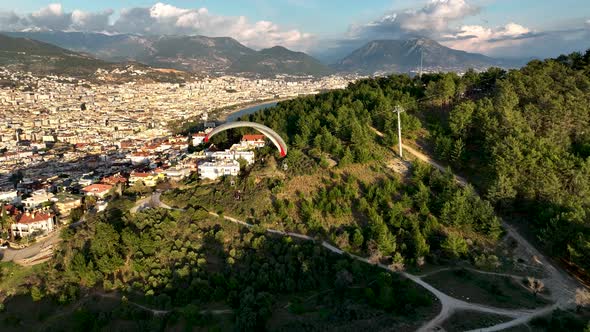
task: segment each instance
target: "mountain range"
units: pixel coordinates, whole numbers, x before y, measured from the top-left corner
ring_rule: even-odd
[[[99,60],[87,55],[81,54],[46,43],[35,40],[23,38],[12,38],[4,35],[0,35],[0,66],[5,67],[45,74],[60,72],[67,74],[76,76],[80,74],[86,74],[95,72],[99,68],[109,68],[112,64]]]
[[[383,72],[401,72],[418,71],[420,67],[433,71],[446,71],[451,70],[458,71],[470,68],[482,69],[492,66],[502,67],[511,65],[504,61],[488,57],[484,55],[451,49],[442,45],[435,41],[424,38],[418,38],[407,40],[374,40],[357,49],[339,61],[335,66],[340,71],[357,71],[366,73]]]
[[[491,66],[514,67],[522,64],[491,58],[483,55],[451,49],[429,39],[421,38],[406,40],[373,40],[348,54],[342,54],[336,64],[325,64],[302,52],[295,52],[279,46],[257,51],[247,47],[231,37],[181,36],[143,36],[128,34],[109,35],[100,33],[49,31],[29,31],[27,32],[2,32],[8,36],[25,38],[59,46],[69,58],[101,61],[116,62],[134,61],[154,67],[169,68],[197,73],[208,74],[227,73],[269,76],[280,74],[309,75],[320,76],[340,72],[355,72],[365,74],[419,71],[421,59],[424,68],[430,71],[458,71],[470,68],[484,69]]]
[[[283,74],[318,75],[325,75],[333,72],[333,70],[305,53],[291,51],[282,47],[277,47],[256,51],[243,45],[234,39],[229,37],[183,36],[141,36],[128,34],[112,35],[97,33],[49,31],[36,31],[34,32],[4,32],[9,36],[33,39],[49,43],[78,52],[88,53],[100,59],[108,61],[137,61],[151,66],[169,68],[206,74],[220,72],[262,74],[268,75]]]
[[[47,43],[27,38],[15,38],[0,34],[0,67],[29,72],[39,75],[54,75],[58,74],[82,78],[99,78],[103,80],[122,82],[131,81],[168,82],[179,83],[185,81],[188,77],[188,73],[165,69],[153,68],[138,62],[110,62],[94,58],[90,55],[76,52]]]

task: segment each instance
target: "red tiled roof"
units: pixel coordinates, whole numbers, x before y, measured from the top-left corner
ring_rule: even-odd
[[[152,175],[151,173],[139,172],[132,172],[131,175],[131,177],[148,177]]]
[[[242,140],[243,141],[257,141],[264,140],[265,136],[261,134],[251,134],[247,135],[243,135]]]
[[[8,204],[4,206],[5,211],[10,215],[15,215],[18,211],[15,206],[11,204]]]
[[[86,192],[99,193],[104,192],[109,190],[114,186],[107,184],[93,184],[81,189]]]
[[[118,183],[126,183],[127,181],[127,179],[125,177],[121,176],[109,176],[111,177],[106,177],[101,180],[102,183],[110,185],[114,185]]]
[[[146,157],[150,156],[150,154],[146,152],[136,152],[132,154],[133,156],[140,157]]]
[[[29,224],[37,222],[44,221],[48,219],[53,218],[54,215],[48,212],[35,212],[31,213],[24,213],[20,214],[20,217],[17,217],[17,223],[25,224]]]

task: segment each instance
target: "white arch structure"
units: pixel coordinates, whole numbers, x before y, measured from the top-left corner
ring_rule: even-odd
[[[287,154],[287,146],[283,139],[276,132],[270,128],[261,124],[252,122],[240,121],[234,122],[229,122],[215,128],[205,136],[204,141],[208,142],[210,138],[219,133],[229,129],[247,127],[255,129],[270,139],[272,143],[276,146],[280,153],[281,157],[285,157]]]

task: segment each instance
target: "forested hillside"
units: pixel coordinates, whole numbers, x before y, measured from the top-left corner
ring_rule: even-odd
[[[428,120],[431,130],[431,141],[439,158],[446,160],[456,169],[463,171],[477,181],[482,193],[493,202],[504,216],[520,221],[533,231],[551,253],[590,271],[590,50],[584,55],[576,53],[553,60],[533,61],[520,70],[466,75],[462,78],[444,79],[428,85],[427,95],[432,95]],[[454,98],[444,99],[436,98],[437,89],[428,89],[439,84],[450,92],[455,89]]]
[[[401,105],[412,115],[402,114],[402,127],[407,138],[416,138],[455,170],[467,175],[481,193],[494,204],[503,217],[519,221],[531,231],[551,253],[585,269],[590,268],[590,50],[584,54],[576,53],[544,61],[533,61],[523,68],[507,72],[496,68],[480,73],[468,71],[462,78],[453,73],[428,75],[413,79],[400,75],[361,81],[344,90],[280,103],[277,107],[251,116],[251,120],[263,122],[285,134],[292,149],[288,158],[293,172],[305,172],[315,165],[326,164],[329,158],[342,164],[353,162],[362,163],[383,157],[384,153],[375,144],[390,146],[396,142],[396,118],[392,110],[395,105]],[[386,134],[383,142],[375,141],[369,124]],[[427,133],[421,136],[420,125],[419,117]]]

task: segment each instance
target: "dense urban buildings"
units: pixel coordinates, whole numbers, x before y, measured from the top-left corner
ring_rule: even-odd
[[[0,78],[19,84],[0,87],[0,200],[6,204],[20,204],[25,212],[19,219],[25,220],[15,230],[15,234],[30,235],[33,228],[40,234],[54,229],[48,221],[68,218],[71,210],[81,205],[82,195],[97,198],[99,206],[117,185],[134,185],[139,182],[151,188],[164,179],[180,180],[197,171],[202,179],[215,179],[224,175],[238,175],[241,159],[250,164],[254,162],[255,154],[252,150],[265,144],[263,135],[246,135],[242,142],[225,151],[207,151],[197,154],[188,154],[189,141],[194,146],[201,144],[205,133],[195,133],[190,137],[173,135],[169,128],[169,123],[207,115],[211,111],[260,101],[281,99],[346,87],[356,77],[352,76],[331,76],[321,78],[278,76],[273,79],[253,79],[235,76],[197,78],[187,83],[147,83],[103,84],[59,76],[36,76],[30,73],[9,71],[2,68]],[[57,216],[44,214],[36,211],[54,204]]]

